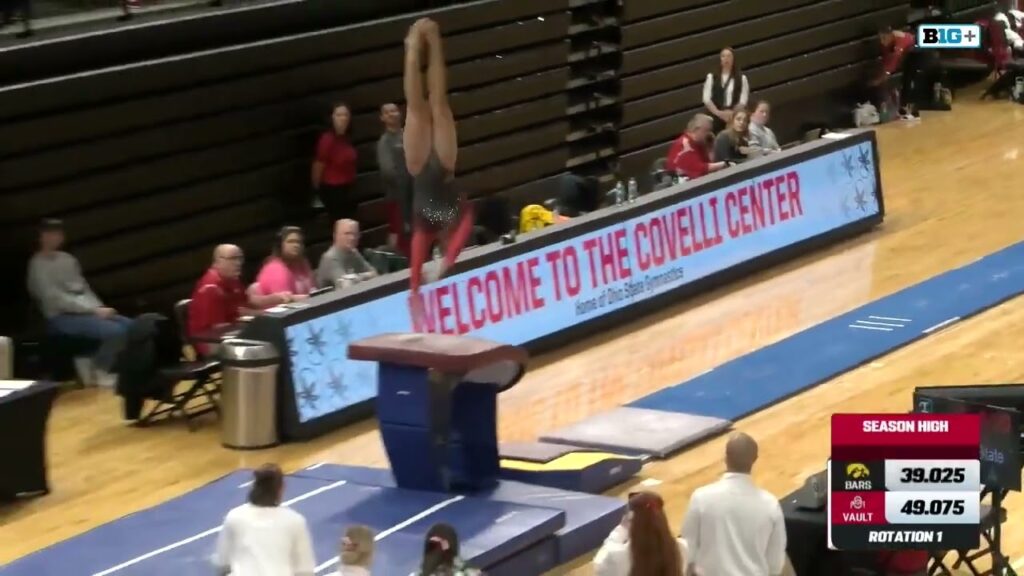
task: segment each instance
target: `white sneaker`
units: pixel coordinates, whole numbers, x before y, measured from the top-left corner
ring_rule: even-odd
[[[75,357],[73,360],[76,373],[82,385],[87,386],[97,385],[97,371],[91,357]]]
[[[95,382],[97,386],[104,388],[115,389],[118,381],[118,375],[116,374],[97,369],[95,372]]]

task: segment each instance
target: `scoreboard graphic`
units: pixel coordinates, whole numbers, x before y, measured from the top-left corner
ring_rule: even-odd
[[[922,550],[973,549],[978,547],[980,536],[980,417],[976,414],[835,414],[832,418],[832,450],[827,472],[828,492],[829,543],[832,548],[859,551],[907,549]]]

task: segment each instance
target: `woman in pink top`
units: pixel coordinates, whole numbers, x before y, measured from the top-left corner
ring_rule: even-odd
[[[264,263],[255,282],[250,288],[250,299],[252,304],[259,308],[268,308],[278,305],[305,299],[315,287],[312,269],[304,253],[304,235],[301,227],[285,226],[277,235],[272,255]]]

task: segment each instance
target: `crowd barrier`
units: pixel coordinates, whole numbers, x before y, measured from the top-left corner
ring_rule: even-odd
[[[241,336],[273,343],[285,352],[279,375],[279,425],[285,439],[309,438],[369,415],[376,392],[376,366],[346,358],[347,343],[378,334],[417,331],[472,335],[498,342],[535,349],[550,348],[697,292],[869,229],[883,221],[884,211],[874,131],[859,131],[811,142],[707,177],[643,196],[634,203],[606,208],[562,224],[520,237],[513,245],[478,248],[465,254],[444,280],[423,288],[424,321],[414,327],[409,310],[408,272],[395,273],[355,287],[314,297],[303,303],[275,308],[247,325]]]

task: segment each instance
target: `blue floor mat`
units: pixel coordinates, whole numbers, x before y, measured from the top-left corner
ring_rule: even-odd
[[[421,557],[424,535],[432,524],[443,521],[457,527],[466,558],[481,565],[499,564],[551,539],[553,534],[564,526],[566,513],[556,508],[492,500],[404,490],[391,487],[361,484],[348,478],[331,480],[293,475],[286,478],[286,503],[306,518],[312,535],[315,555],[323,567],[317,574],[334,574],[340,538],[347,525],[366,524],[379,533],[373,573],[402,575],[412,573]],[[213,573],[212,559],[224,514],[245,501],[251,473],[238,472],[165,503],[115,521],[45,549],[0,568],[0,576],[32,576],[64,574],[80,576],[206,576]],[[550,553],[543,570],[553,568],[554,553]]]
[[[493,501],[561,510],[565,513],[565,525],[554,534],[556,540],[557,564],[566,563],[592,550],[599,545],[621,520],[625,503],[618,499],[563,490],[519,482],[502,480],[494,490],[477,493],[475,497]],[[376,468],[322,464],[296,472],[296,476],[319,479],[328,482],[344,479],[355,482],[390,487],[395,485],[390,471]]]
[[[955,323],[1024,293],[1024,243],[1019,243],[964,266],[935,277],[736,359],[694,379],[652,394],[628,405],[634,407],[717,417],[733,421],[769,406]]]

